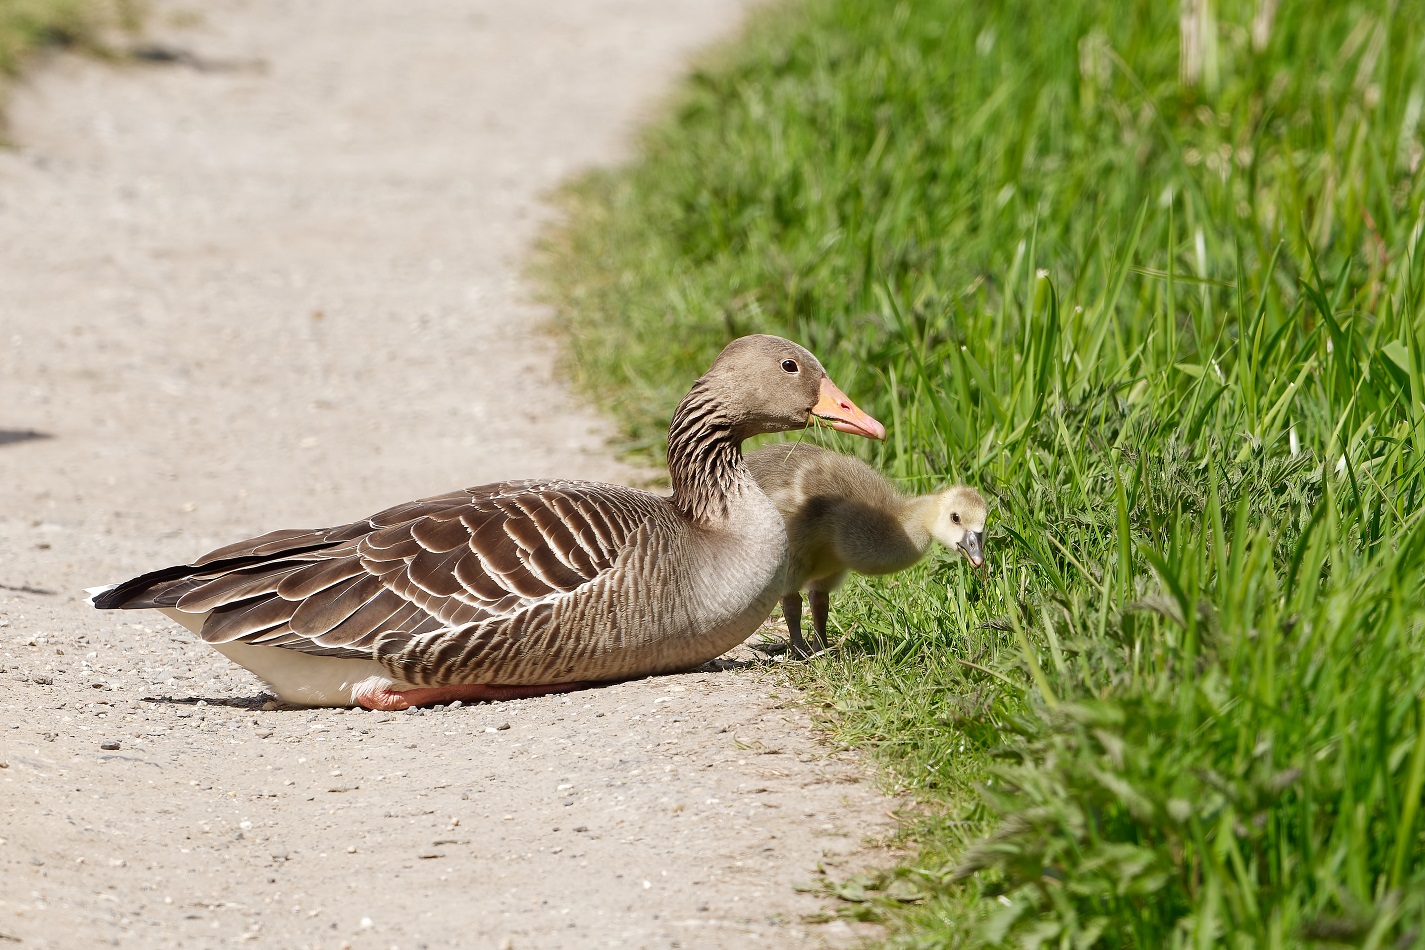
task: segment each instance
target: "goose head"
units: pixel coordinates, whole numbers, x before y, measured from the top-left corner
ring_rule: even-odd
[[[885,427],[856,406],[830,379],[819,361],[806,349],[786,339],[768,335],[751,335],[729,342],[700,382],[717,393],[735,437],[740,440],[759,434],[802,429],[820,421],[837,430],[879,440],[885,438]]]
[[[976,568],[984,563],[983,537],[987,515],[987,506],[979,492],[968,486],[951,486],[935,496],[935,504],[928,525],[931,536],[951,550],[960,550]]]

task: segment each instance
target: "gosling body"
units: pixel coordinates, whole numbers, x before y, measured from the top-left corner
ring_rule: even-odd
[[[983,537],[987,513],[985,502],[975,489],[960,484],[924,496],[908,496],[863,461],[801,442],[769,446],[746,456],[753,476],[784,518],[789,544],[789,559],[782,605],[789,629],[793,654],[801,658],[825,649],[830,593],[843,583],[849,571],[870,575],[891,574],[912,566],[925,556],[933,540],[962,553],[977,567],[984,562]],[[801,633],[802,590],[808,593],[815,642],[810,650]]]

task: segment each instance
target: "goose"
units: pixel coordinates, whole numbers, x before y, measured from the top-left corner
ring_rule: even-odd
[[[865,462],[804,443],[772,445],[747,455],[747,463],[758,483],[784,517],[789,539],[790,556],[782,607],[789,630],[793,655],[802,658],[810,655],[801,633],[802,589],[808,591],[817,653],[826,648],[826,628],[830,592],[840,586],[849,570],[872,575],[893,573],[914,565],[925,555],[932,539],[961,552],[977,567],[983,564],[983,538],[987,509],[982,496],[973,488],[959,484],[932,495],[907,497]]]
[[[781,516],[753,479],[740,450],[751,435],[805,428],[816,419],[844,432],[882,440],[886,429],[844,396],[811,353],[789,340],[757,334],[732,341],[677,406],[668,434],[669,497],[609,484],[558,479],[511,481],[474,487],[402,504],[350,524],[315,530],[281,530],[214,550],[187,565],[164,568],[89,593],[96,609],[156,608],[265,681],[283,702],[306,706],[355,706],[392,711],[426,704],[520,698],[694,668],[741,642],[769,615],[783,592],[788,543]]]

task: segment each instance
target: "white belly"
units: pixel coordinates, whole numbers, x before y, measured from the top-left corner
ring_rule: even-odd
[[[209,644],[230,660],[258,676],[285,702],[304,706],[352,706],[357,704],[353,696],[356,691],[369,692],[385,687],[407,689],[411,685],[394,681],[375,660],[320,656],[283,648],[240,643]],[[187,613],[173,608],[157,608],[195,633],[200,633],[206,614]]]

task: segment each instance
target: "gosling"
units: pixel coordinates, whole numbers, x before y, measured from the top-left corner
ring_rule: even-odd
[[[871,575],[894,573],[916,564],[926,553],[932,539],[965,555],[976,568],[984,563],[983,539],[987,510],[983,497],[972,487],[957,485],[933,494],[909,498],[865,462],[802,442],[774,445],[749,454],[746,460],[761,489],[771,498],[786,522],[790,554],[782,606],[795,658],[804,658],[826,649],[826,629],[830,592],[840,586],[850,570]],[[815,651],[809,651],[801,632],[802,590],[807,590],[814,633]]]

